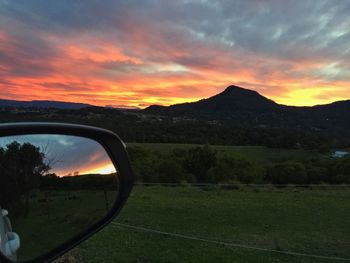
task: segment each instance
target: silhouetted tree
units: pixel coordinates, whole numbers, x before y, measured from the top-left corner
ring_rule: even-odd
[[[7,145],[5,149],[0,149],[0,163],[2,174],[0,177],[0,195],[1,199],[0,200],[5,206],[19,201],[21,197],[24,197],[25,203],[25,212],[28,213],[29,209],[29,195],[31,190],[39,186],[40,182],[40,177],[49,171],[50,167],[45,164],[45,155],[40,150],[40,148],[28,143],[21,144],[15,141]]]
[[[206,145],[202,147],[197,147],[189,150],[186,155],[186,157],[184,161],[184,165],[187,171],[193,174],[196,178],[198,182],[204,182],[207,180],[207,176],[209,169],[213,167],[215,164],[217,159],[216,152],[213,150],[207,145]]]

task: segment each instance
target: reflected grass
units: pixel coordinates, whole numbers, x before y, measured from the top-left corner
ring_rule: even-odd
[[[19,260],[25,260],[32,259],[56,247],[74,236],[90,226],[107,214],[107,206],[103,190],[63,191],[59,191],[51,191],[37,192],[35,196],[30,199],[30,210],[28,215],[19,217],[19,216],[11,218],[14,231],[19,234],[21,241],[21,246],[17,254]],[[113,205],[116,198],[116,191],[108,191],[107,196],[109,206]]]

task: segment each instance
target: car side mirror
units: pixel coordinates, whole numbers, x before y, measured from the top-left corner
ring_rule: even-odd
[[[108,224],[120,211],[127,200],[133,184],[133,177],[124,144],[114,133],[103,129],[79,125],[47,123],[21,123],[17,124],[0,124],[0,262],[47,262],[56,258],[74,247]]]

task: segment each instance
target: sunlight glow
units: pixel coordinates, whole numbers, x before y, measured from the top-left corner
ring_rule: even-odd
[[[107,162],[109,163],[96,167],[92,168],[90,168],[87,170],[80,173],[82,174],[109,174],[116,173],[116,170],[114,166],[111,162]]]
[[[338,97],[329,96],[325,98],[324,98],[320,95],[327,92],[331,93],[330,89],[321,88],[319,89],[298,89],[290,91],[287,95],[278,99],[278,102],[282,104],[288,105],[305,106],[311,106],[328,103],[332,101],[342,100],[344,98]]]
[[[33,8],[30,16],[15,13],[27,8],[15,8],[17,1],[5,1],[9,11],[0,14],[3,22],[0,26],[0,46],[1,62],[0,99],[25,100],[48,100],[87,103],[98,106],[115,105],[144,108],[153,104],[167,105],[195,101],[215,95],[231,84],[254,90],[279,103],[301,106],[330,103],[338,99],[349,99],[350,75],[350,65],[347,58],[350,53],[348,42],[349,32],[349,21],[338,8],[317,13],[307,11],[310,5],[303,6],[304,1],[293,4],[285,19],[274,21],[284,9],[284,4],[276,5],[261,4],[258,9],[253,8],[252,16],[244,15],[254,1],[232,9],[234,13],[217,11],[230,6],[227,1],[187,1],[169,1],[160,5],[148,3],[151,8],[141,8],[135,4],[116,5],[109,3],[103,5],[79,5],[75,8],[66,8],[65,4],[58,4],[56,8]],[[72,18],[65,21],[55,21],[60,8],[62,13]],[[272,13],[260,23],[260,16]],[[300,19],[299,23],[290,23],[296,16]],[[23,1],[23,6],[32,7],[29,1]],[[194,8],[197,4],[199,8],[183,12],[184,8]],[[93,14],[97,6],[98,16],[85,16]],[[95,23],[82,23],[82,21],[95,21]],[[322,89],[326,85],[333,90]],[[47,26],[36,27],[40,23]],[[320,4],[320,11],[325,4]],[[210,11],[208,16],[204,10]]]

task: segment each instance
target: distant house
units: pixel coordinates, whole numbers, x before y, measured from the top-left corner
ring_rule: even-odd
[[[350,152],[342,151],[335,151],[332,156],[332,157],[337,158],[342,158],[348,155],[349,153]]]

